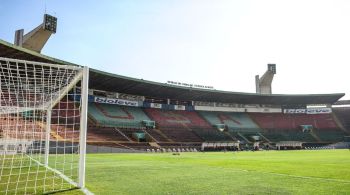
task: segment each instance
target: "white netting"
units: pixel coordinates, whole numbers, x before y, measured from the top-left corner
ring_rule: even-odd
[[[80,81],[83,75],[81,67],[55,65],[2,58],[0,58],[0,194],[38,194],[61,190],[64,190],[76,187],[78,176],[79,154],[80,116]]]

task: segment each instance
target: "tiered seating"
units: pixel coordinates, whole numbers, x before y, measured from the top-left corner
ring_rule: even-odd
[[[226,124],[229,129],[230,130],[234,131],[249,132],[257,132],[259,131],[259,127],[252,121],[246,113],[237,113],[221,112],[217,112],[201,111],[200,114],[209,122],[213,125],[220,124]]]
[[[232,132],[233,131],[229,132],[231,134],[241,141],[245,139],[242,138],[243,135],[243,137],[251,142],[257,141],[257,140],[252,138],[254,135],[254,137],[257,136],[259,137],[259,140],[263,140],[262,139],[259,134],[258,132]]]
[[[65,125],[53,125],[55,124],[51,125],[51,137],[56,140],[61,141],[67,140],[74,141],[78,141],[79,139],[80,134],[79,127],[77,126],[74,127]]]
[[[164,127],[160,129],[166,136],[176,142],[202,142],[203,140],[193,132],[187,129],[183,128],[168,128]]]
[[[305,133],[301,131],[291,130],[271,130],[267,131],[264,131],[266,132],[262,133],[266,138],[273,142],[284,141],[293,141],[312,142],[316,142],[316,141],[310,133],[306,132]]]
[[[87,138],[88,142],[109,141],[128,141],[127,139],[112,127],[102,127],[90,126],[89,125],[87,133],[88,131]]]
[[[75,104],[75,102],[68,100],[62,100],[52,109],[51,126],[51,135],[54,139],[59,140],[68,140],[75,141],[79,140],[80,118],[80,110],[79,106]]]
[[[100,125],[105,126],[110,126],[124,128],[142,128],[142,123],[140,123],[144,120],[150,120],[140,108],[136,107],[119,106],[117,105],[105,104],[89,103],[89,113],[92,118]]]
[[[181,142],[200,142],[204,140],[215,140],[219,141],[229,139],[224,135],[220,135],[220,133],[216,130],[207,122],[199,116],[196,112],[190,111],[171,111],[156,109],[145,109],[145,111],[157,124],[159,128],[166,136],[174,141]],[[210,137],[214,135],[216,137]]]
[[[343,125],[347,130],[349,133],[350,131],[350,107],[340,107],[338,108],[333,108],[333,110],[337,117]]]
[[[342,141],[344,134],[338,127],[336,123],[331,114],[294,114],[272,113],[251,113],[250,115],[257,123],[260,127],[264,129],[263,135],[272,141],[295,141],[314,142],[318,142],[310,133],[306,132],[302,132],[300,125],[313,125],[313,133],[321,139],[319,140],[324,142],[331,141]]]
[[[315,134],[324,142],[339,142],[344,140],[344,136],[346,136],[348,135],[344,132],[338,129],[320,129],[315,132]]]
[[[66,100],[67,101],[62,101],[57,104],[52,110],[52,116],[51,123],[54,124],[60,125],[65,124],[73,125],[74,124],[79,125],[80,118],[80,114],[79,107],[75,105],[76,104],[72,101]]]
[[[156,109],[145,109],[145,110],[148,115],[149,116],[156,121],[158,126],[163,127],[175,127],[182,128],[185,126],[191,128],[211,128],[211,125],[201,118],[196,112],[188,111],[171,111]]]
[[[159,133],[158,134],[157,130],[153,129],[147,129],[146,131],[155,139],[159,142],[166,142],[170,140],[167,139]]]
[[[268,129],[299,129],[301,124],[302,125],[311,125],[315,128],[317,129],[332,128],[338,128],[335,121],[334,120],[330,114],[294,114],[272,113],[251,113],[250,115],[261,128]]]
[[[194,132],[206,141],[232,141],[233,139],[224,133],[212,128],[208,129],[208,128],[206,129],[193,129]]]
[[[34,116],[33,111],[22,112],[20,118],[15,117],[9,118],[7,115],[7,118],[1,117],[0,128],[3,132],[2,134],[12,138],[17,137],[18,139],[39,140],[45,140],[46,134],[46,124],[45,120],[46,114],[45,112],[38,112],[37,110]],[[79,136],[80,116],[79,111],[79,107],[77,107],[73,101],[65,100],[60,102],[52,109],[51,118],[51,125],[50,140],[69,140],[74,141],[78,140]],[[17,129],[17,131],[13,131],[13,129]],[[5,129],[5,127],[8,128],[10,129]]]
[[[130,139],[135,141],[137,141],[133,139],[132,136],[133,133],[142,132],[144,131],[142,129],[126,128],[118,128],[119,130],[120,131]]]
[[[15,117],[2,117],[0,114],[0,131],[1,135],[0,137],[5,138],[25,139],[28,140],[45,140],[45,131],[42,126],[38,123],[34,121],[30,120],[25,120],[21,118]]]

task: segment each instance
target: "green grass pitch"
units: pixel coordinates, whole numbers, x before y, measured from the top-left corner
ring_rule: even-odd
[[[86,185],[89,190],[96,194],[194,194],[317,194],[350,194],[350,150],[320,150],[310,151],[304,150],[302,151],[273,151],[212,153],[181,153],[181,155],[173,155],[169,153],[117,154],[88,154],[86,163]],[[62,192],[55,194],[83,194],[78,190]]]
[[[87,188],[96,194],[350,194],[350,150],[325,150],[305,151],[275,151],[211,153],[182,153],[178,157],[170,153],[154,154],[87,154],[87,175],[86,180]],[[77,190],[61,194],[79,194]]]

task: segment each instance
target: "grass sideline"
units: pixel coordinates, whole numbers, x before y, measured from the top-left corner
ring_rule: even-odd
[[[146,153],[138,154],[88,154],[86,168],[86,186],[92,192],[96,194],[350,194],[350,150],[302,150],[300,151],[275,151],[211,153],[183,153],[175,156],[170,153],[150,154]],[[54,194],[82,194],[78,189]]]

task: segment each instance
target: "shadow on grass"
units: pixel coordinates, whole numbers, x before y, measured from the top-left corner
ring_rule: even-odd
[[[66,193],[68,194],[70,192],[76,192],[76,194],[83,194],[83,192],[79,190],[81,189],[76,187],[74,188],[73,188],[62,190],[57,191],[53,192],[44,193],[44,195],[59,194],[66,194]]]

